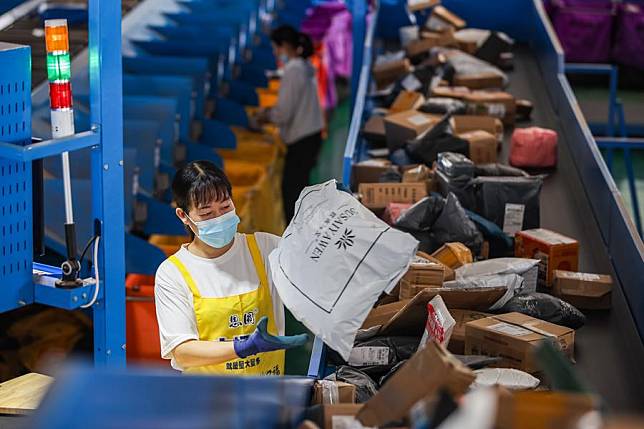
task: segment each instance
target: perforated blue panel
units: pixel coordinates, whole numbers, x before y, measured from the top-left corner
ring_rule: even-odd
[[[32,263],[33,254],[32,247],[32,223],[31,164],[0,159],[0,313],[33,302]],[[30,143],[31,139],[31,76],[30,47],[4,43],[0,43],[0,117],[0,141],[22,145]]]

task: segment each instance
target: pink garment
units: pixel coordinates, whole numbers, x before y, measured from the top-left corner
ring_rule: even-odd
[[[401,215],[412,206],[412,204],[402,203],[389,203],[386,208],[382,216],[383,220],[388,224],[393,226]]]
[[[535,127],[515,129],[511,138],[510,157],[510,165],[517,167],[549,168],[557,166],[557,149],[558,135],[554,130]]]

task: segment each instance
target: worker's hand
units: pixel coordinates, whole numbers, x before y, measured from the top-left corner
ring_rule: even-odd
[[[267,317],[262,317],[258,323],[255,332],[248,338],[244,340],[234,340],[234,347],[235,353],[241,358],[245,358],[259,353],[292,348],[304,345],[308,340],[308,334],[302,334],[291,336],[276,336],[272,335],[267,332],[267,325],[268,321]]]

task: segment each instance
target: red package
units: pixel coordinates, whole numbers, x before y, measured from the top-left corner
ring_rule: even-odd
[[[382,218],[386,223],[390,225],[394,225],[403,212],[410,208],[414,204],[404,203],[389,203],[386,208]]]
[[[517,167],[529,167],[548,168],[555,167],[557,162],[557,142],[558,138],[557,133],[553,130],[535,127],[516,129],[512,134],[510,153],[510,165]]]

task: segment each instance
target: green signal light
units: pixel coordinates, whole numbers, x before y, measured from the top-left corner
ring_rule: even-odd
[[[69,81],[71,78],[71,64],[70,57],[69,53],[59,54],[61,55],[47,54],[47,66],[48,80],[52,82],[59,80]]]

